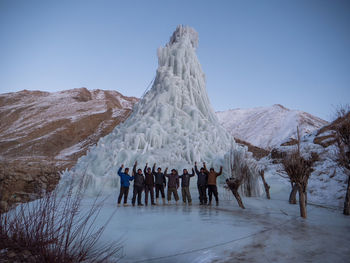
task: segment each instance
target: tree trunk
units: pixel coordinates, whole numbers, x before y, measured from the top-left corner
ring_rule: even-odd
[[[270,193],[269,191],[270,187],[266,182],[264,177],[264,173],[260,173],[264,186],[267,198],[268,199],[270,199]]]
[[[230,190],[231,190],[237,201],[239,206],[243,209],[245,209],[244,205],[243,204],[242,200],[238,192],[238,187],[239,189],[240,183],[238,181],[234,182],[230,181],[232,180],[227,179],[226,182]]]
[[[231,189],[231,190],[237,201],[239,206],[243,209],[245,209],[245,208],[242,201],[240,196],[237,190],[235,190]]]
[[[296,183],[295,183],[293,184],[292,185],[292,190],[290,194],[289,201],[290,204],[294,204],[298,203],[296,201],[296,195],[298,191],[298,187]]]
[[[305,200],[305,196],[303,187],[300,183],[298,186],[299,198],[300,214],[301,217],[303,218],[307,218],[306,204]]]
[[[344,206],[343,214],[346,215],[350,215],[350,176],[348,176],[348,183],[346,195],[345,199]]]

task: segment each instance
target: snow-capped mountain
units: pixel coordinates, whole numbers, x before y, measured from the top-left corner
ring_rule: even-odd
[[[126,97],[116,91],[90,90],[82,88],[53,93],[25,90],[13,93],[0,94],[0,157],[7,160],[22,159],[54,160],[58,163],[61,162],[69,166],[79,157],[86,152],[87,148],[97,142],[100,137],[106,135],[118,124],[128,116],[133,106],[139,100],[132,97]]]
[[[86,175],[88,193],[100,193],[102,188],[104,193],[114,192],[119,186],[119,179],[114,175],[122,163],[130,167],[137,160],[140,165],[156,163],[164,168],[166,167],[179,169],[192,167],[195,161],[200,162],[204,161],[218,169],[220,165],[224,166],[225,175],[229,176],[228,151],[232,149],[245,153],[245,148],[239,146],[234,142],[233,138],[220,124],[210,104],[206,89],[205,76],[196,55],[196,50],[198,43],[198,33],[192,28],[185,26],[178,26],[166,46],[158,48],[158,67],[155,80],[152,87],[134,107],[133,113],[125,122],[119,125],[108,135],[100,139],[97,145],[90,148],[86,156],[81,157],[74,168],[65,174],[69,181],[72,173]],[[252,186],[252,193],[256,194],[259,189]],[[251,178],[252,185],[257,181]],[[219,178],[224,181],[224,175]]]
[[[287,109],[281,105],[277,104],[270,107],[259,107],[248,109],[233,109],[216,113],[220,123],[235,137],[241,140],[246,141],[256,146],[267,149],[275,147],[289,139],[296,137],[296,128],[298,125],[301,135],[309,134],[327,124],[328,122],[303,111]]]

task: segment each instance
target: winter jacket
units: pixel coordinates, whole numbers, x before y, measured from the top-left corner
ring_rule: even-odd
[[[118,174],[121,178],[121,186],[125,187],[129,187],[130,185],[130,181],[134,180],[134,177],[131,176],[125,173],[120,172],[122,171],[122,167],[120,167],[118,171]]]
[[[178,188],[179,186],[179,177],[177,173],[175,174],[167,174],[165,170],[164,176],[167,177],[168,177],[168,188]]]
[[[207,184],[208,178],[208,174],[207,172],[203,172],[203,173],[199,171],[198,170],[196,165],[195,167],[195,171],[198,177],[197,181],[197,185],[200,186],[206,186]]]
[[[158,185],[163,185],[163,183],[165,187],[166,183],[166,180],[164,174],[162,173],[155,172],[155,166],[153,166],[152,171],[153,176],[154,174],[155,180],[155,184]]]
[[[192,167],[192,174],[186,173],[187,174],[183,174],[180,176],[178,177],[182,179],[181,182],[181,187],[189,187],[190,183],[190,177],[193,177],[195,175],[194,170]]]
[[[136,165],[134,165],[133,170],[134,182],[134,186],[137,186],[144,187],[145,183],[145,179],[143,175],[144,174],[138,174],[136,170]]]
[[[210,170],[208,173],[208,185],[216,185],[216,178],[222,174],[222,168],[221,166],[219,173],[218,173],[214,171],[211,172]]]
[[[145,181],[145,185],[153,187],[154,185],[154,177],[152,172],[148,173],[147,171],[147,167],[146,165],[144,169]]]

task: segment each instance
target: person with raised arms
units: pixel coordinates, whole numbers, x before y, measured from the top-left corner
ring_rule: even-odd
[[[172,169],[170,174],[167,174],[168,167],[167,169],[166,167],[164,174],[164,176],[168,178],[168,187],[167,194],[168,204],[170,204],[171,198],[171,194],[173,194],[176,202],[177,205],[178,203],[179,197],[177,191],[177,190],[179,186],[179,179],[178,172],[174,169]]]
[[[134,180],[134,177],[129,175],[128,172],[129,172],[129,168],[125,168],[124,173],[122,171],[124,165],[122,164],[118,171],[118,175],[121,177],[120,186],[120,193],[118,199],[118,206],[120,205],[123,195],[124,197],[124,206],[127,206],[127,199],[129,190],[130,182],[130,181]]]
[[[198,177],[197,180],[197,186],[199,194],[200,205],[203,205],[207,204],[207,196],[206,191],[208,179],[208,175],[204,168],[205,167],[201,167],[200,171],[198,171],[197,166],[197,162],[195,162],[195,171]],[[205,166],[205,163],[203,163],[203,166]]]
[[[185,205],[187,201],[189,205],[192,205],[192,201],[190,192],[189,188],[190,184],[190,178],[194,176],[195,175],[194,170],[192,167],[192,174],[189,174],[187,170],[188,169],[183,169],[183,174],[178,178],[181,178],[181,189],[183,202]]]
[[[207,172],[208,176],[208,189],[209,201],[209,205],[211,205],[212,201],[212,195],[214,194],[216,202],[217,207],[219,204],[218,194],[216,182],[217,177],[221,175],[222,173],[223,167],[221,166],[219,172],[216,172],[213,167],[211,167],[209,173],[205,165],[204,163],[204,170]]]
[[[147,207],[148,203],[148,193],[150,194],[151,200],[151,205],[155,205],[154,200],[154,177],[153,175],[150,167],[148,167],[148,163],[146,163],[146,165],[144,169],[145,181],[145,204]]]
[[[156,204],[159,204],[159,192],[160,192],[162,197],[163,203],[164,206],[165,204],[165,197],[164,188],[166,185],[166,180],[164,175],[161,171],[161,169],[159,166],[156,173],[155,170],[156,163],[154,163],[152,170],[152,174],[153,174],[155,178],[155,182],[156,200]]]
[[[138,206],[143,206],[143,204],[141,203],[142,193],[143,189],[144,191],[145,183],[145,179],[142,173],[142,170],[140,169],[137,170],[137,173],[136,171],[137,161],[136,161],[133,167],[134,185],[133,192],[132,205],[135,206],[136,198],[137,196],[137,200]]]

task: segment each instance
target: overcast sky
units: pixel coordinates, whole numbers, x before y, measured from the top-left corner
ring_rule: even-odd
[[[334,106],[350,103],[350,1],[331,0],[327,1],[265,1],[261,0],[253,1],[174,1],[168,0],[160,1],[66,1],[0,0],[0,93],[14,92],[25,89],[34,90],[57,91],[82,87],[90,89],[114,89],[125,95],[140,97],[155,74],[157,67],[156,49],[166,44],[178,24],[193,26],[199,34],[198,56],[207,79],[207,90],[214,110],[225,110],[231,108],[246,108],[281,104],[289,108],[303,110],[330,121],[334,114]]]

